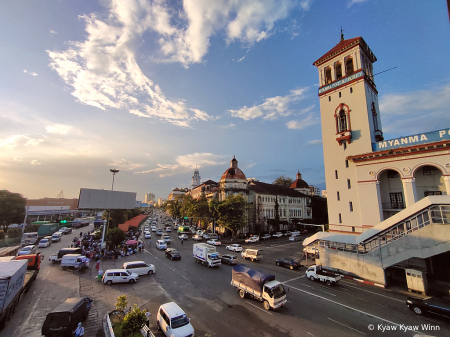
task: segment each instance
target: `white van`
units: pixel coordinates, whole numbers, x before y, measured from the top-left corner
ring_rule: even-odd
[[[174,302],[170,302],[162,305],[160,307],[157,314],[157,323],[158,329],[163,331],[166,336],[180,337],[189,336],[194,336],[194,329],[190,323],[190,320],[181,308]]]
[[[85,262],[87,258],[85,256],[78,254],[67,254],[62,257],[61,264],[62,269],[64,270],[68,268],[73,268],[78,269]]]
[[[252,262],[256,260],[256,261],[260,261],[263,257],[263,250],[257,249],[245,249],[245,250],[241,252],[241,256],[245,259],[249,258]]]
[[[111,269],[109,270],[108,270],[104,273],[102,278],[102,282],[108,284],[106,285],[110,285],[113,283],[122,283],[127,282],[132,284],[136,282],[139,278],[139,276],[135,273],[131,273],[133,272],[123,269]]]
[[[131,262],[127,262],[123,264],[123,269],[139,275],[150,275],[154,273],[155,273],[155,266],[151,264],[146,264],[145,262],[141,261],[133,261]]]
[[[60,241],[62,237],[62,233],[61,232],[57,232],[53,234],[52,237],[52,242],[56,242]]]
[[[163,240],[157,240],[156,245],[157,248],[162,250],[165,249],[163,250],[167,249],[167,243]]]

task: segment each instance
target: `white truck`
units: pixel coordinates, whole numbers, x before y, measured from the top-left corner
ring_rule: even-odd
[[[193,246],[193,256],[197,263],[201,263],[209,267],[215,267],[221,265],[221,259],[220,254],[216,251],[216,247],[205,243],[195,243]]]
[[[21,242],[22,245],[34,245],[38,243],[38,232],[31,232],[27,233],[23,233],[22,235]]]
[[[287,303],[286,294],[285,290],[282,284],[275,280],[275,276],[266,274],[260,271],[254,270],[249,268],[244,265],[236,265],[232,270],[232,276],[231,285],[237,288],[241,298],[245,298],[247,294],[263,303],[265,310],[276,309]]]
[[[333,271],[322,268],[322,266],[318,265],[312,265],[314,266],[309,267],[306,272],[306,277],[313,281],[318,280],[325,283],[330,286],[336,284],[341,278],[341,276]]]

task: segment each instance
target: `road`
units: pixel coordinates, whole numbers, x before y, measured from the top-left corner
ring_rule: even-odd
[[[433,336],[450,336],[449,322],[433,316],[417,316],[407,309],[405,303],[406,295],[344,279],[337,285],[331,287],[305,279],[305,269],[293,270],[275,266],[275,259],[287,256],[299,257],[303,247],[301,242],[289,242],[287,238],[279,238],[244,246],[262,248],[265,256],[261,262],[244,261],[247,265],[264,272],[276,275],[276,279],[283,283],[287,292],[288,304],[276,311],[265,311],[260,302],[249,298],[241,299],[236,289],[231,286],[231,266],[225,265],[212,269],[196,263],[192,256],[193,242],[190,238],[182,245],[175,231],[171,233],[172,242],[169,247],[178,248],[183,258],[179,261],[172,261],[164,256],[164,252],[155,248],[156,236],[152,234],[152,245],[147,243],[144,252],[114,261],[102,262],[102,269],[120,268],[123,262],[141,260],[155,265],[157,273],[152,276],[141,276],[136,284],[114,284],[109,287],[93,280],[94,273],[89,276],[83,275],[82,294],[92,296],[96,300],[99,322],[108,310],[112,310],[117,296],[127,294],[129,306],[134,304],[147,309],[153,314],[150,319],[151,330],[156,330],[156,315],[160,304],[172,301],[177,302],[190,318],[197,336],[274,336],[310,337],[347,336],[412,336],[421,334],[413,331],[402,332],[408,327],[415,327],[423,333]],[[32,289],[34,294],[27,294],[15,315],[0,336],[40,336],[40,328],[47,312],[70,296],[77,296],[78,276],[69,272],[64,272],[58,267],[44,262],[42,270]],[[70,239],[65,235],[61,247],[66,246]],[[221,254],[228,252],[223,245],[217,248]],[[57,244],[53,244],[49,251],[56,251]],[[156,337],[163,336],[162,332],[155,332]],[[440,330],[428,331],[424,328]]]

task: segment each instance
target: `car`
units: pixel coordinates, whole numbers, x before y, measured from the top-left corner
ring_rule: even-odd
[[[151,228],[152,232],[156,232],[157,230],[156,226],[152,226]]]
[[[421,315],[425,313],[437,314],[437,315],[449,317],[450,319],[450,302],[441,298],[435,298],[429,297],[421,299],[417,298],[409,297],[406,300],[406,304],[408,308],[418,315]]]
[[[175,337],[194,336],[195,334],[194,329],[191,324],[190,320],[181,308],[174,302],[170,302],[161,305],[157,313],[157,325],[159,330],[162,330],[165,336],[169,337]]]
[[[38,248],[44,248],[50,246],[51,242],[52,241],[45,238],[44,238],[40,240],[38,244]]]
[[[213,233],[214,234],[210,234],[210,239],[217,239],[218,241],[219,238],[217,234]]]
[[[64,227],[63,227],[59,229],[59,232],[62,232],[64,234],[71,234],[72,232],[72,228]]]
[[[251,243],[260,241],[259,240],[259,236],[255,235],[253,235],[244,241],[247,243]]]
[[[281,237],[284,235],[280,232],[277,232],[272,235],[274,237]]]
[[[123,265],[123,269],[139,275],[150,275],[155,273],[155,266],[152,264],[148,264],[143,261],[133,261],[131,262],[125,262]]]
[[[241,252],[243,249],[241,245],[239,244],[232,244],[228,246],[226,246],[226,249],[232,251],[237,252]]]
[[[221,245],[221,242],[215,239],[212,239],[207,241],[208,244],[216,246]]]
[[[169,235],[164,235],[162,236],[163,240],[167,243],[170,243],[171,241],[171,239]]]
[[[130,271],[123,269],[111,269],[109,270],[108,270],[104,273],[102,278],[102,282],[109,286],[113,283],[125,283],[127,282],[132,284],[136,282],[139,278],[139,275]]]
[[[180,241],[181,239],[186,240],[188,239],[188,238],[187,234],[180,234],[179,237]]]
[[[200,236],[201,236],[206,232],[203,230],[197,230],[196,234]]]
[[[63,234],[60,232],[55,232],[52,236],[52,242],[57,242],[61,240]]]
[[[52,236],[46,236],[42,239],[46,239],[49,240],[49,245],[53,244],[52,243]]]
[[[157,240],[156,245],[157,248],[161,250],[166,250],[167,248],[167,243],[163,240]]]
[[[167,248],[165,252],[165,256],[171,259],[172,260],[176,259],[180,260],[181,259],[181,255],[180,255],[179,251],[174,248]]]
[[[289,241],[291,242],[295,242],[300,241],[302,240],[300,235],[293,235],[289,237]]]
[[[293,231],[292,231],[291,235],[301,235],[301,233],[299,231],[295,230]]]
[[[163,232],[162,229],[157,229],[156,233],[158,236],[162,236]]]
[[[173,228],[175,230],[177,230],[178,229],[178,225],[174,225]]]
[[[292,270],[295,269],[299,269],[300,267],[300,263],[298,260],[290,258],[282,258],[276,260],[276,264],[277,266],[281,266],[289,268]]]
[[[202,236],[204,239],[209,240],[210,238],[210,234],[206,233],[205,232]]]
[[[36,247],[33,245],[29,245],[24,247],[20,250],[19,251],[17,255],[19,256],[23,255],[34,254],[36,251]]]
[[[172,231],[170,227],[166,227],[165,230],[167,232],[171,232]]]
[[[286,231],[284,234],[284,236],[291,236],[292,232],[291,234],[291,231]]]
[[[304,254],[305,253],[310,254],[314,254],[314,255],[319,253],[319,250],[317,248],[310,246],[308,246],[303,249]]]
[[[236,265],[238,263],[238,259],[236,255],[230,254],[225,254],[221,256],[221,262],[225,264],[234,265]]]
[[[151,233],[149,232],[144,232],[144,238],[147,239],[151,239]]]
[[[266,240],[271,238],[271,235],[269,234],[264,234],[261,238],[262,240]]]
[[[192,235],[192,239],[196,241],[202,241],[202,236],[198,235],[194,235],[193,237]]]

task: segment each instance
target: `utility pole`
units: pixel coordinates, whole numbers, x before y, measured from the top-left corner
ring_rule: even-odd
[[[104,226],[102,238],[102,248],[106,248],[106,234],[109,226],[110,216],[110,209],[108,209],[107,212],[107,218],[106,222]],[[119,172],[119,170],[115,169],[110,169],[110,173],[111,171],[113,173],[112,186],[111,191],[114,191],[114,180],[115,174]]]

